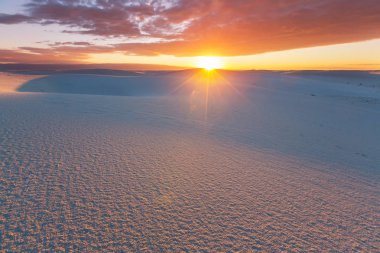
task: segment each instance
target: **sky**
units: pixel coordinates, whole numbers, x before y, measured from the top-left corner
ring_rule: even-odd
[[[195,67],[200,56],[211,56],[219,58],[224,69],[276,69],[281,70],[304,69],[380,69],[380,1],[376,0],[270,0],[264,1],[252,0],[80,0],[0,0],[0,63],[123,63],[162,64],[174,66]]]

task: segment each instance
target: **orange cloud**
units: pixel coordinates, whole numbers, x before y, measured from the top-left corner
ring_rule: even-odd
[[[104,37],[105,45],[100,47],[78,42],[53,44],[45,53],[55,56],[76,53],[76,59],[84,59],[87,53],[118,52],[139,55],[153,55],[166,54],[180,56],[209,55],[232,56],[254,54],[266,52],[358,41],[380,38],[380,2],[376,0],[349,1],[345,0],[288,0],[280,1],[214,0],[148,1],[122,0],[106,1],[102,0],[90,1],[68,0],[35,0],[26,5],[27,13],[11,15],[0,14],[0,24],[12,24],[25,22],[43,25],[56,24],[66,27],[66,31],[82,34],[91,34]],[[159,42],[107,44],[108,37],[145,38],[152,38]],[[29,53],[41,54],[37,48],[21,48]],[[1,55],[0,60],[4,62],[5,55]]]

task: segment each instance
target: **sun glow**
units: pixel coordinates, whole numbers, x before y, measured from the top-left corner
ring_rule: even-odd
[[[208,71],[213,71],[211,70],[217,69],[222,67],[222,63],[220,59],[216,57],[199,57],[197,60],[196,66],[200,68],[202,68]]]

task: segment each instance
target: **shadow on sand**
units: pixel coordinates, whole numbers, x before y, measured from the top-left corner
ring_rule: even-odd
[[[114,76],[86,75],[80,74],[59,74],[55,75],[51,75],[31,80],[25,83],[17,89],[20,92],[33,92],[56,93],[81,94],[102,95],[125,96],[155,96],[168,94],[174,87],[175,82],[168,82],[167,78],[160,78],[136,76],[128,76],[124,77]]]

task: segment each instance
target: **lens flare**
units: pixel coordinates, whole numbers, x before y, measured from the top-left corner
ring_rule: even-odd
[[[197,63],[196,66],[200,68],[202,68],[208,71],[213,71],[211,70],[217,69],[222,67],[222,63],[220,59],[216,57],[200,57],[197,59]]]

